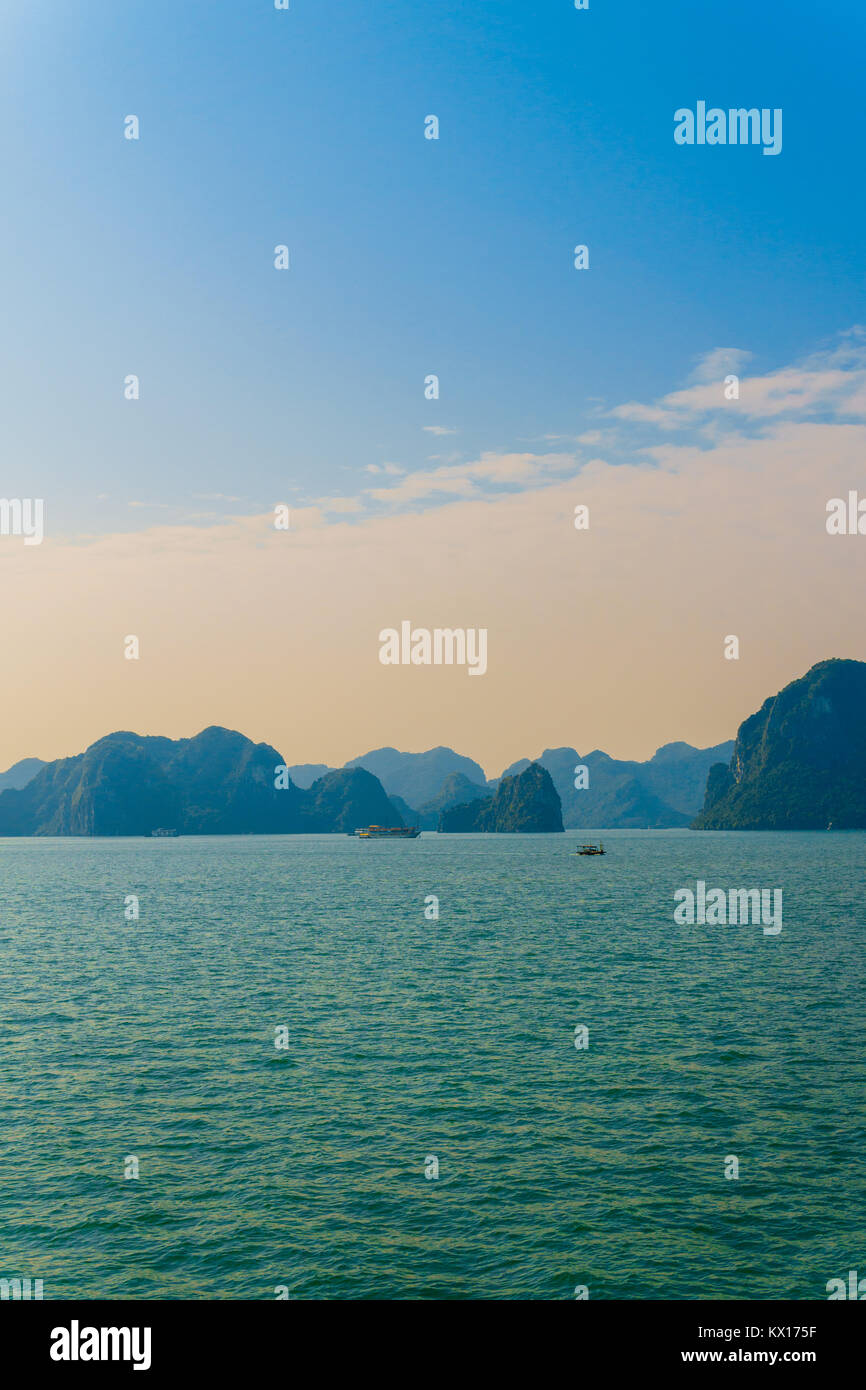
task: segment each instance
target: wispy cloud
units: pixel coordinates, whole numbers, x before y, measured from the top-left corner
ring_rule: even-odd
[[[575,470],[575,458],[570,455],[503,454],[485,453],[477,461],[447,465],[431,470],[421,470],[407,475],[395,486],[370,489],[369,494],[374,500],[395,505],[405,504],[433,497],[477,497],[488,491],[511,487],[526,487],[562,473]]]
[[[691,374],[691,381],[695,384],[718,382],[731,373],[738,374],[752,357],[752,353],[742,349],[718,347],[699,358]]]
[[[363,503],[359,498],[355,497],[341,496],[343,497],[323,497],[316,499],[314,505],[324,512],[330,512],[340,514],[348,514],[363,511]]]
[[[704,425],[713,417],[715,430],[724,426],[738,429],[781,418],[866,418],[866,330],[857,327],[840,336],[836,344],[797,363],[752,376],[743,371],[752,355],[742,349],[718,348],[703,356],[692,374],[692,383],[651,403],[626,402],[608,411],[610,417],[630,424],[654,426],[664,430],[679,430]],[[726,391],[725,378],[732,374],[739,378],[738,395],[733,398]]]

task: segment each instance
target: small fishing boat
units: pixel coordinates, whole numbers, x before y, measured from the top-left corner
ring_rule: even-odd
[[[603,843],[599,842],[598,846],[592,843],[580,845],[575,853],[579,855],[587,856],[604,855],[605,853]]]

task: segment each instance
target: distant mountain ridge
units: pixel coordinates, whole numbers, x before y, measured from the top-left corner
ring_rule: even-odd
[[[443,832],[543,833],[563,831],[560,800],[549,773],[536,761],[515,776],[503,776],[493,795],[445,808],[440,813],[438,829]]]
[[[362,767],[377,777],[387,792],[402,797],[410,806],[419,807],[431,801],[441,793],[445,779],[452,774],[458,774],[483,789],[487,783],[486,775],[478,763],[455,752],[450,748],[439,746],[421,753],[404,753],[390,747],[380,748],[345,763],[346,768]]]
[[[371,751],[346,763],[345,768],[362,768],[377,777],[387,792],[396,813],[406,823],[430,830],[437,829],[439,813],[443,806],[491,794],[493,790],[479,764],[447,747],[440,746],[420,753],[401,752],[393,747],[385,747]],[[308,787],[316,777],[333,770],[321,764],[297,764],[289,767],[289,774],[298,787]]]
[[[658,828],[688,825],[701,808],[709,769],[713,764],[729,760],[735,745],[730,741],[708,749],[697,749],[686,743],[672,743],[660,748],[648,762],[617,760],[598,750],[583,757],[572,747],[545,750],[536,761],[550,773],[561,803],[565,828]],[[436,829],[442,809],[493,795],[501,778],[488,780],[478,762],[441,746],[419,753],[405,753],[391,747],[379,748],[349,761],[342,770],[315,763],[289,765],[288,774],[296,790],[308,790],[323,777],[339,771],[362,769],[377,777],[391,801],[385,817],[395,824],[413,824],[425,829]],[[585,766],[589,773],[589,786],[575,789],[575,767]],[[516,775],[531,764],[523,758],[506,769],[502,777]],[[19,776],[19,787],[27,781],[25,763],[18,764]],[[24,762],[36,765],[34,772],[46,765],[35,759]]]
[[[616,760],[599,749],[582,757],[573,747],[546,749],[536,761],[550,773],[562,804],[563,821],[566,828],[667,828],[687,826],[701,806],[708,773],[712,765],[732,755],[733,740],[705,749],[697,749],[686,743],[674,743],[663,746],[646,762]],[[587,768],[588,786],[575,787],[577,767]],[[503,775],[512,775],[529,764],[524,758],[508,767]]]
[[[831,658],[788,685],[741,724],[736,739],[701,750],[681,741],[664,745],[646,762],[616,760],[598,749],[582,757],[573,746],[545,750],[534,762],[522,758],[490,781],[478,763],[442,745],[418,754],[381,747],[332,770],[323,764],[295,764],[284,789],[274,788],[275,768],[284,764],[276,749],[215,725],[192,738],[178,740],[120,732],[94,742],[83,754],[49,763],[24,758],[0,776],[0,835],[145,834],[159,826],[172,826],[188,833],[284,833],[354,829],[367,823],[465,829],[513,828],[516,820],[559,816],[565,828],[596,829],[693,826],[699,829],[763,829],[866,828],[866,662]]]
[[[583,757],[573,748],[547,749],[535,760],[549,772],[560,799],[564,828],[662,828],[687,826],[702,807],[708,772],[712,765],[732,756],[733,739],[702,750],[681,741],[664,745],[646,762],[617,760],[598,750]],[[487,780],[481,765],[442,746],[421,754],[401,753],[392,748],[378,749],[345,765],[364,766],[378,777],[404,819],[427,829],[436,829],[441,809],[493,794],[501,778]],[[589,786],[575,789],[575,768],[582,765],[589,770]],[[507,767],[501,777],[516,775],[531,765],[526,757]]]
[[[370,823],[401,824],[378,780],[360,767],[328,773],[305,791],[289,781],[284,788],[275,787],[276,769],[285,764],[278,751],[266,744],[255,744],[240,733],[213,726],[192,738],[179,740],[121,732],[102,738],[80,755],[46,764],[24,788],[0,791],[0,835],[148,835],[155,828],[174,828],[184,834],[294,833],[351,830]]]
[[[486,784],[478,785],[459,772],[451,772],[445,779],[438,795],[418,808],[416,823],[423,829],[437,830],[439,826],[440,815],[446,809],[475,800],[482,800],[493,796],[496,789]]]
[[[293,784],[302,789],[309,789],[316,780],[330,772],[336,770],[322,764],[301,764],[288,767],[288,773]]]
[[[816,664],[805,674],[765,701],[759,710],[740,725],[730,764],[718,763],[709,771],[704,808],[692,824],[698,829],[748,829],[773,830],[866,828],[866,663],[835,658]]]
[[[19,789],[25,786],[46,764],[43,760],[36,758],[24,758],[14,764],[4,773],[0,774],[0,791],[7,789]]]

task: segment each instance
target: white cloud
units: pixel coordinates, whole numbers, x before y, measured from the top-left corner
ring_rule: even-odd
[[[363,503],[358,497],[324,497],[316,499],[314,505],[327,512],[346,514],[358,512],[363,510]]]
[[[665,425],[672,426],[678,423],[676,415],[670,411],[658,406],[650,406],[637,402],[628,402],[611,409],[609,414],[615,418],[638,423]]]
[[[741,349],[720,347],[709,351],[700,358],[691,374],[691,380],[694,384],[713,383],[722,380],[729,374],[739,374],[744,366],[752,357],[752,353]]]
[[[682,429],[703,424],[701,417],[715,416],[720,424],[769,421],[775,418],[866,417],[866,336],[861,329],[849,330],[835,347],[811,355],[799,364],[785,366],[760,375],[743,374],[743,367],[751,355],[739,349],[719,348],[705,355],[695,369],[692,386],[669,393],[650,405],[632,401],[620,405],[607,412],[612,417],[629,423],[652,425],[664,429]],[[725,375],[739,375],[739,398],[731,401],[725,397]]]
[[[489,489],[519,486],[524,488],[556,474],[575,470],[575,458],[569,455],[500,454],[486,453],[474,462],[452,464],[407,475],[396,486],[371,489],[369,494],[374,500],[393,504],[410,503],[437,496],[464,497],[482,496]]]

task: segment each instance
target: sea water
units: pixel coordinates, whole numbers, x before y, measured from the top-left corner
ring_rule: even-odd
[[[596,1299],[827,1298],[826,1283],[866,1264],[863,1031],[866,834],[603,832],[605,857],[576,856],[584,831],[557,836],[435,836],[394,843],[325,836],[0,840],[0,1277],[42,1278],[45,1298],[277,1299],[570,1299],[581,1285]],[[784,930],[769,937],[753,926],[677,925],[674,893],[698,880],[729,888],[782,886]],[[424,914],[432,894],[440,900],[438,920]]]

